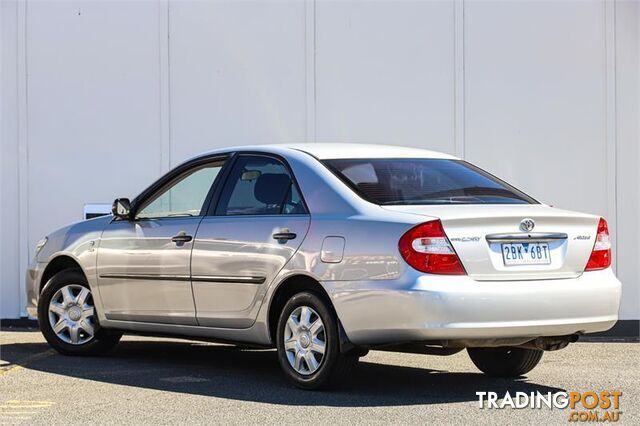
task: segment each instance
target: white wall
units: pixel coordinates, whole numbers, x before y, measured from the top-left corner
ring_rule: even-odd
[[[21,289],[22,277],[19,252],[21,237],[19,230],[20,221],[19,176],[18,160],[20,135],[18,129],[23,115],[22,108],[18,103],[18,45],[17,24],[19,7],[15,2],[0,2],[0,168],[0,318],[16,317],[22,309]],[[26,241],[26,234],[22,239]],[[21,84],[20,89],[25,90]]]
[[[640,318],[639,219],[640,210],[638,68],[640,5],[633,1],[517,1],[201,1],[0,1],[0,98],[2,109],[0,167],[0,318],[23,315],[22,274],[35,242],[50,230],[81,218],[83,203],[108,202],[117,196],[133,196],[168,168],[201,151],[234,144],[312,141],[377,142],[419,146],[458,154],[494,172],[543,201],[559,206],[604,215],[610,222],[615,243],[617,272],[624,284],[623,319]]]
[[[363,2],[359,1],[321,2],[316,5],[316,106],[316,139],[323,141],[345,141],[428,146],[435,150],[454,152],[453,116],[454,102],[454,46],[452,37],[454,29],[454,2]]]
[[[28,194],[27,218],[29,247],[49,231],[67,222],[78,220],[84,203],[110,200],[115,193],[130,194],[140,191],[161,173],[159,141],[160,137],[158,46],[159,41],[158,22],[160,10],[157,4],[149,1],[135,2],[122,2],[115,4],[100,2],[34,2],[27,5],[26,59],[28,71],[27,110],[28,117],[27,168]]]
[[[623,298],[621,310],[624,318],[640,318],[640,312],[640,177],[640,57],[640,2],[633,1],[616,2],[615,19],[616,24],[615,39],[615,121],[616,157],[615,166],[616,186],[615,203],[617,215],[617,273],[624,286],[625,294]]]
[[[301,141],[305,139],[306,100],[305,47],[305,2],[228,1],[222,2],[177,2],[171,3],[169,10],[169,55],[171,114],[171,164],[175,165],[185,158],[215,147],[242,144]]]
[[[614,217],[614,206],[608,207],[606,118],[606,75],[605,24],[603,4],[598,2],[559,2],[551,5],[547,2],[472,2],[465,9],[465,126],[466,130],[465,153],[466,158],[503,176],[510,176],[510,182],[549,204]],[[558,174],[572,178],[564,185],[549,184],[558,179]]]

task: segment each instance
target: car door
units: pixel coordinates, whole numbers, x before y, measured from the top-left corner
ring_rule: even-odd
[[[133,220],[114,220],[108,225],[103,234],[98,253],[97,267],[98,271],[98,287],[107,319],[116,320],[192,325],[197,325],[190,279],[190,260],[193,241],[213,191],[213,186],[225,163],[225,159],[217,159],[170,173],[165,182],[141,200],[134,200]]]
[[[265,155],[241,154],[236,158],[216,205],[211,207],[210,214],[203,219],[196,236],[192,256],[192,283],[198,323],[203,326],[234,328],[245,328],[251,326],[255,319],[266,288],[297,250],[309,229],[310,217],[290,169],[281,159]]]

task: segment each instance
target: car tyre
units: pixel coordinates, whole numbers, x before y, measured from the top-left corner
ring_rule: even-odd
[[[91,290],[85,276],[80,269],[68,269],[57,273],[47,282],[40,296],[38,304],[38,320],[41,331],[48,343],[58,352],[65,355],[103,355],[116,345],[122,336],[119,332],[100,328]]]
[[[541,359],[543,354],[543,350],[507,347],[497,347],[493,348],[468,348],[467,351],[472,361],[476,367],[488,376],[499,377],[519,377],[529,372],[538,364]]]
[[[331,306],[320,296],[312,292],[301,292],[291,297],[282,309],[277,326],[276,343],[279,362],[287,379],[296,386],[303,389],[312,390],[327,389],[345,382],[358,359],[357,353],[345,354],[340,352],[338,320],[336,315]]]

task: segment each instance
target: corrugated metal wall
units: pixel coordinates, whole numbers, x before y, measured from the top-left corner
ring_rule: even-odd
[[[132,196],[173,165],[200,151],[235,144],[304,141],[376,142],[417,146],[461,155],[511,182],[546,203],[607,216],[613,230],[618,274],[624,283],[623,319],[640,319],[639,191],[638,32],[639,2],[587,1],[546,2],[422,1],[254,1],[24,2],[0,1],[2,134],[0,163],[0,318],[12,318],[24,313],[22,275],[35,242],[52,229],[80,219],[85,202],[109,202],[117,196]]]

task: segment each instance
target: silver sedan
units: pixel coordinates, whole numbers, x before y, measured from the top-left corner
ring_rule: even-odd
[[[114,201],[113,214],[67,226],[40,240],[27,274],[28,312],[37,317],[45,338],[56,350],[69,355],[102,354],[114,346],[123,333],[155,333],[276,348],[284,374],[297,386],[309,389],[327,387],[346,379],[349,371],[370,348],[445,355],[466,349],[477,368],[492,376],[519,376],[536,366],[545,350],[562,349],[584,333],[607,330],[617,322],[621,287],[611,268],[611,247],[606,220],[601,217],[561,210],[543,204],[472,164],[446,154],[392,146],[335,144],[261,145],[223,149],[199,155],[172,170],[131,201],[123,197]]]

